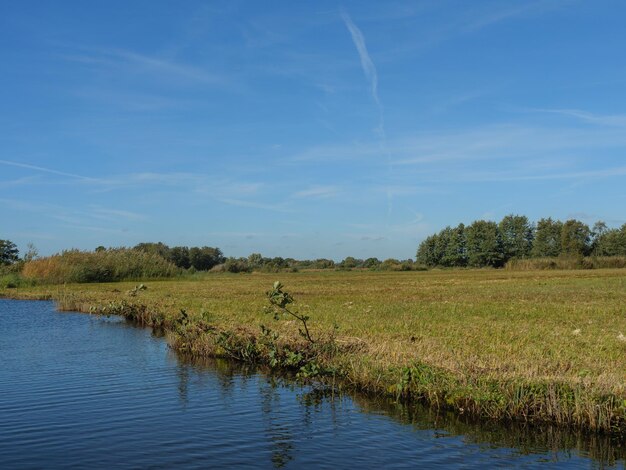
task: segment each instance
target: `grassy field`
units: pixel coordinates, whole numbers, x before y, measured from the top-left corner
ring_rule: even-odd
[[[297,321],[276,321],[262,310],[268,301],[264,294],[278,278],[297,301],[295,307],[309,315],[314,338],[327,338],[335,329],[337,352],[322,359],[343,378],[342,382],[364,390],[426,400],[434,404],[492,418],[548,421],[600,431],[623,432],[626,428],[626,270],[550,271],[457,270],[420,272],[313,272],[245,275],[211,274],[180,280],[144,282],[148,289],[129,293],[138,283],[87,284],[0,290],[0,295],[24,298],[55,298],[65,307],[87,312],[97,306],[144,305],[145,323],[160,323],[171,328],[184,308],[192,323],[207,324],[245,339],[258,338],[261,322],[280,333],[281,341],[296,343]],[[219,354],[208,328],[193,337],[186,348],[200,354]]]

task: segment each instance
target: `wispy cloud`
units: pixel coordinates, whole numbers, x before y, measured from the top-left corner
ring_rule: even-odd
[[[316,186],[303,190],[297,191],[292,196],[298,198],[311,199],[318,199],[329,198],[335,196],[339,192],[339,188],[332,186]]]
[[[381,236],[373,236],[365,235],[358,238],[362,241],[369,241],[378,242],[382,241],[387,240],[387,237]]]
[[[563,127],[539,127],[520,124],[500,124],[441,131],[417,131],[411,135],[397,138],[388,142],[389,151],[394,157],[393,166],[413,166],[425,171],[445,162],[460,161],[468,162],[518,160],[528,164],[537,159],[537,164],[551,167],[560,160],[572,161],[574,157],[585,160],[591,151],[599,149],[620,149],[626,147],[626,132],[616,127],[595,128]],[[374,140],[367,142],[349,143],[310,147],[289,158],[284,162],[299,165],[318,164],[323,162],[358,161],[361,165],[370,164],[374,167],[380,163],[378,158],[380,154],[378,142]]]
[[[58,240],[61,238],[47,233],[43,233],[31,231],[18,231],[20,232],[15,232],[15,236],[26,239],[31,240],[42,240],[47,241]]]
[[[93,231],[100,231],[108,233],[119,233],[121,229],[117,229],[111,225],[112,222],[134,222],[145,220],[146,216],[128,210],[108,208],[92,205],[85,208],[80,208],[74,207],[71,209],[65,206],[43,202],[31,202],[8,198],[0,198],[0,202],[7,210],[29,212],[37,215],[37,219],[43,218],[47,219],[47,224],[52,220],[62,222],[64,227],[78,228]],[[104,222],[108,223],[106,227],[95,225]]]
[[[450,180],[462,181],[485,182],[527,181],[555,180],[574,179],[586,180],[596,178],[602,178],[623,177],[626,173],[626,166],[620,167],[613,167],[595,170],[562,172],[543,174],[520,174],[516,172],[507,171],[493,172],[488,171],[471,173],[450,178]]]
[[[72,224],[69,224],[62,226],[66,228],[81,230],[98,233],[120,234],[128,232],[128,229],[119,229],[108,227],[97,226],[93,225]]]
[[[341,16],[352,37],[352,39],[359,55],[363,71],[370,85],[371,93],[372,97],[379,107],[380,105],[380,101],[378,95],[378,77],[376,68],[370,56],[366,46],[365,39],[360,29],[355,25],[346,11],[341,11]]]
[[[596,114],[582,110],[576,109],[554,109],[532,108],[527,111],[534,112],[552,114],[557,114],[563,116],[571,117],[585,122],[602,126],[615,127],[626,127],[626,115],[622,114],[615,114],[611,115],[601,114]]]
[[[147,216],[138,213],[126,210],[115,209],[99,207],[95,206],[96,207],[92,207],[92,212],[95,217],[102,218],[108,220],[117,220],[122,219],[134,221],[145,220]]]
[[[234,195],[239,196],[248,196],[257,194],[266,186],[264,183],[252,182],[240,182],[229,180],[213,180],[206,178],[203,183],[195,188],[196,193],[214,196]]]
[[[209,72],[202,68],[185,64],[159,57],[152,56],[125,49],[89,47],[81,47],[79,53],[70,53],[60,55],[63,59],[88,65],[119,68],[124,67],[129,68],[137,72],[151,73],[155,77],[168,76],[206,84],[221,85],[227,85],[229,81],[222,75]]]
[[[370,85],[371,96],[376,104],[378,115],[378,126],[377,131],[379,143],[379,150],[386,158],[387,163],[388,177],[391,177],[391,158],[387,143],[387,137],[385,127],[383,107],[378,95],[378,76],[376,68],[370,56],[366,46],[365,39],[360,29],[354,23],[345,10],[341,10],[341,15],[344,22],[351,35],[359,56],[364,74]],[[389,191],[387,194],[387,218],[390,218],[393,207],[393,196]]]
[[[157,94],[151,94],[139,91],[123,91],[115,88],[91,87],[87,87],[77,88],[72,90],[73,95],[82,100],[92,102],[100,107],[112,107],[116,110],[135,112],[151,112],[174,109],[188,109],[198,105],[194,100],[166,96]]]
[[[46,203],[34,203],[16,199],[8,198],[0,198],[0,202],[6,209],[24,211],[34,212],[41,213],[49,213],[52,208],[54,210],[59,209],[63,209],[59,206],[57,206]]]
[[[218,201],[229,205],[252,208],[272,211],[279,212],[293,212],[293,210],[285,206],[285,204],[271,204],[258,202],[227,198],[219,198]]]
[[[85,181],[95,181],[96,179],[89,177],[72,173],[65,172],[49,168],[18,162],[6,160],[0,160],[0,164],[22,168],[33,170],[46,173],[78,179]]]
[[[448,8],[445,12],[446,22],[434,21],[432,25],[424,23],[422,28],[413,35],[410,41],[404,41],[392,50],[388,50],[385,56],[387,60],[397,59],[406,60],[407,54],[419,51],[429,50],[447,41],[453,40],[465,35],[472,34],[494,25],[507,21],[527,19],[543,15],[552,11],[565,8],[575,0],[529,0],[521,2],[508,2],[500,0],[492,2],[462,2],[460,8],[449,8],[448,2],[434,2],[442,8]]]
[[[377,224],[362,224],[360,228],[364,230],[353,233],[344,233],[343,236],[349,239],[356,239],[361,241],[380,242],[396,239],[398,235],[415,238],[421,237],[429,232],[432,228],[428,223],[419,221],[414,219],[410,221],[403,223],[388,224],[384,227]]]
[[[19,186],[34,184],[40,181],[38,174],[33,176],[21,177],[16,179],[3,181],[0,181],[0,188],[16,187]]]
[[[517,3],[513,6],[505,6],[499,9],[489,6],[488,10],[482,11],[468,15],[468,20],[462,29],[467,32],[471,32],[479,30],[486,27],[509,19],[522,17],[535,14],[542,13],[561,6],[558,2],[549,2],[542,0],[537,1],[528,1]]]

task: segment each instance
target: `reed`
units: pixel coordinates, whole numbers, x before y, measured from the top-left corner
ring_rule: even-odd
[[[73,250],[64,251],[60,254],[48,257],[36,259],[25,263],[22,270],[22,274],[25,278],[48,284],[105,282],[135,279],[149,279],[170,277],[180,273],[179,269],[159,256],[141,251],[122,248],[92,252]]]

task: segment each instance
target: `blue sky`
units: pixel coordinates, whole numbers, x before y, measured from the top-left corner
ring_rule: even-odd
[[[626,222],[626,3],[619,1],[521,1],[303,2],[85,1],[45,2],[25,1],[0,3],[0,238],[13,240],[23,250],[30,241],[45,255],[70,247],[131,246],[142,241],[162,241],[170,245],[218,245],[227,255],[245,256],[252,252],[296,258],[413,257],[420,240],[443,227],[482,218],[497,220],[509,213],[524,214],[537,221],[540,217],[577,218],[591,224],[600,219],[615,227]]]

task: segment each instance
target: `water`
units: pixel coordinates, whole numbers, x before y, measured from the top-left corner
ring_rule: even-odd
[[[556,430],[471,423],[452,415],[442,416],[422,407],[403,407],[388,401],[375,401],[358,396],[340,397],[224,361],[191,362],[168,349],[164,340],[153,335],[149,329],[134,327],[121,319],[55,312],[51,302],[0,300],[0,468],[246,468],[364,468],[449,467],[460,468],[511,467],[590,468],[626,468],[622,443],[603,438],[592,438]]]

